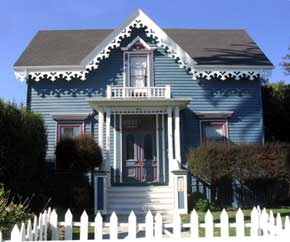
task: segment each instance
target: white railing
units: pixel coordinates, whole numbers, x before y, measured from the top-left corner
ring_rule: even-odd
[[[220,215],[220,222],[215,224],[212,213],[208,211],[205,216],[204,223],[200,223],[198,215],[194,210],[191,214],[189,223],[182,223],[181,216],[177,213],[173,215],[172,222],[164,222],[164,218],[160,213],[156,213],[154,217],[149,210],[143,223],[139,223],[135,214],[131,212],[126,223],[118,222],[117,214],[114,211],[109,218],[109,222],[105,222],[101,214],[98,212],[93,222],[89,222],[88,214],[84,211],[81,216],[80,221],[74,222],[72,213],[68,209],[63,222],[58,221],[58,216],[55,210],[51,210],[45,211],[37,217],[35,216],[33,222],[29,220],[26,224],[22,223],[20,229],[16,224],[11,233],[11,241],[48,241],[73,240],[73,228],[79,227],[79,235],[75,239],[81,241],[87,241],[89,232],[93,230],[94,240],[101,240],[114,241],[118,239],[140,240],[145,239],[146,241],[153,240],[158,241],[161,239],[167,242],[172,241],[227,241],[231,242],[236,241],[256,241],[274,237],[278,238],[280,242],[289,240],[290,234],[290,226],[289,217],[287,216],[283,224],[279,212],[275,217],[272,211],[268,212],[265,208],[261,211],[259,207],[253,209],[250,215],[251,219],[250,223],[245,223],[244,215],[241,209],[237,209],[235,222],[230,222],[228,214],[224,209]]]
[[[146,87],[142,88],[134,87],[117,87],[108,85],[107,88],[107,97],[108,99],[115,98],[170,98],[171,96],[171,90],[170,85],[166,85],[165,87]]]

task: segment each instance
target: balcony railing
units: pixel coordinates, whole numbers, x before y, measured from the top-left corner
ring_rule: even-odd
[[[136,87],[117,87],[108,85],[107,88],[107,98],[110,99],[131,98],[170,98],[171,96],[171,89],[170,85],[166,85],[165,87],[146,87],[142,88]]]

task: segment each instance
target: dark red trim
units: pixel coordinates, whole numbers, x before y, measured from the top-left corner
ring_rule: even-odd
[[[57,141],[60,141],[61,129],[63,127],[79,127],[80,129],[80,135],[83,135],[84,133],[84,122],[78,123],[64,123],[58,122],[57,125]]]

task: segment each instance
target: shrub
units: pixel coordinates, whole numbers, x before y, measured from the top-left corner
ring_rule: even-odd
[[[29,199],[27,199],[22,202],[20,197],[18,197],[18,203],[14,202],[17,199],[11,198],[11,192],[9,191],[5,191],[3,187],[1,185],[0,190],[0,231],[4,232],[4,236],[9,231],[10,231],[14,224],[27,221],[27,220],[32,218],[32,213],[30,213],[29,206]]]
[[[58,169],[70,171],[79,171],[83,172],[92,170],[96,167],[100,166],[102,159],[102,155],[100,147],[97,145],[92,137],[87,135],[83,135],[75,138],[68,138],[70,137],[65,138],[58,142],[55,153],[56,155],[56,161]]]
[[[219,199],[218,186],[224,180],[229,180],[233,179],[239,181],[240,184],[255,184],[257,180],[263,181],[264,180],[279,181],[288,182],[288,198],[290,194],[290,145],[281,143],[268,143],[264,145],[256,144],[217,144],[212,143],[189,151],[188,156],[189,167],[192,175],[201,177],[211,182],[214,196],[216,201]]]
[[[198,211],[206,211],[210,208],[210,204],[209,202],[203,194],[199,192],[192,192],[189,197],[189,201],[188,205],[189,207],[189,211],[192,211],[194,209]]]
[[[10,103],[5,103],[0,98],[0,179],[0,183],[5,184],[5,187],[25,197],[35,194],[35,198],[38,197],[42,177],[43,177],[41,172],[45,163],[47,139],[45,126],[41,116],[30,111],[23,107]]]

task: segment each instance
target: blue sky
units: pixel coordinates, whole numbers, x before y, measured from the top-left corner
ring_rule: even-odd
[[[290,0],[166,0],[62,0],[0,0],[0,7],[1,11],[0,20],[0,97],[8,100],[25,103],[26,89],[26,83],[15,79],[12,67],[14,63],[38,30],[49,29],[82,29],[105,28],[113,28],[117,26],[131,14],[135,9],[140,8],[158,24],[162,27],[223,29],[230,28],[246,29],[251,36],[270,59],[276,67],[270,80],[274,82],[280,80],[290,83],[290,76],[285,76],[283,71],[279,65],[283,56],[287,53],[287,48],[290,43]]]

